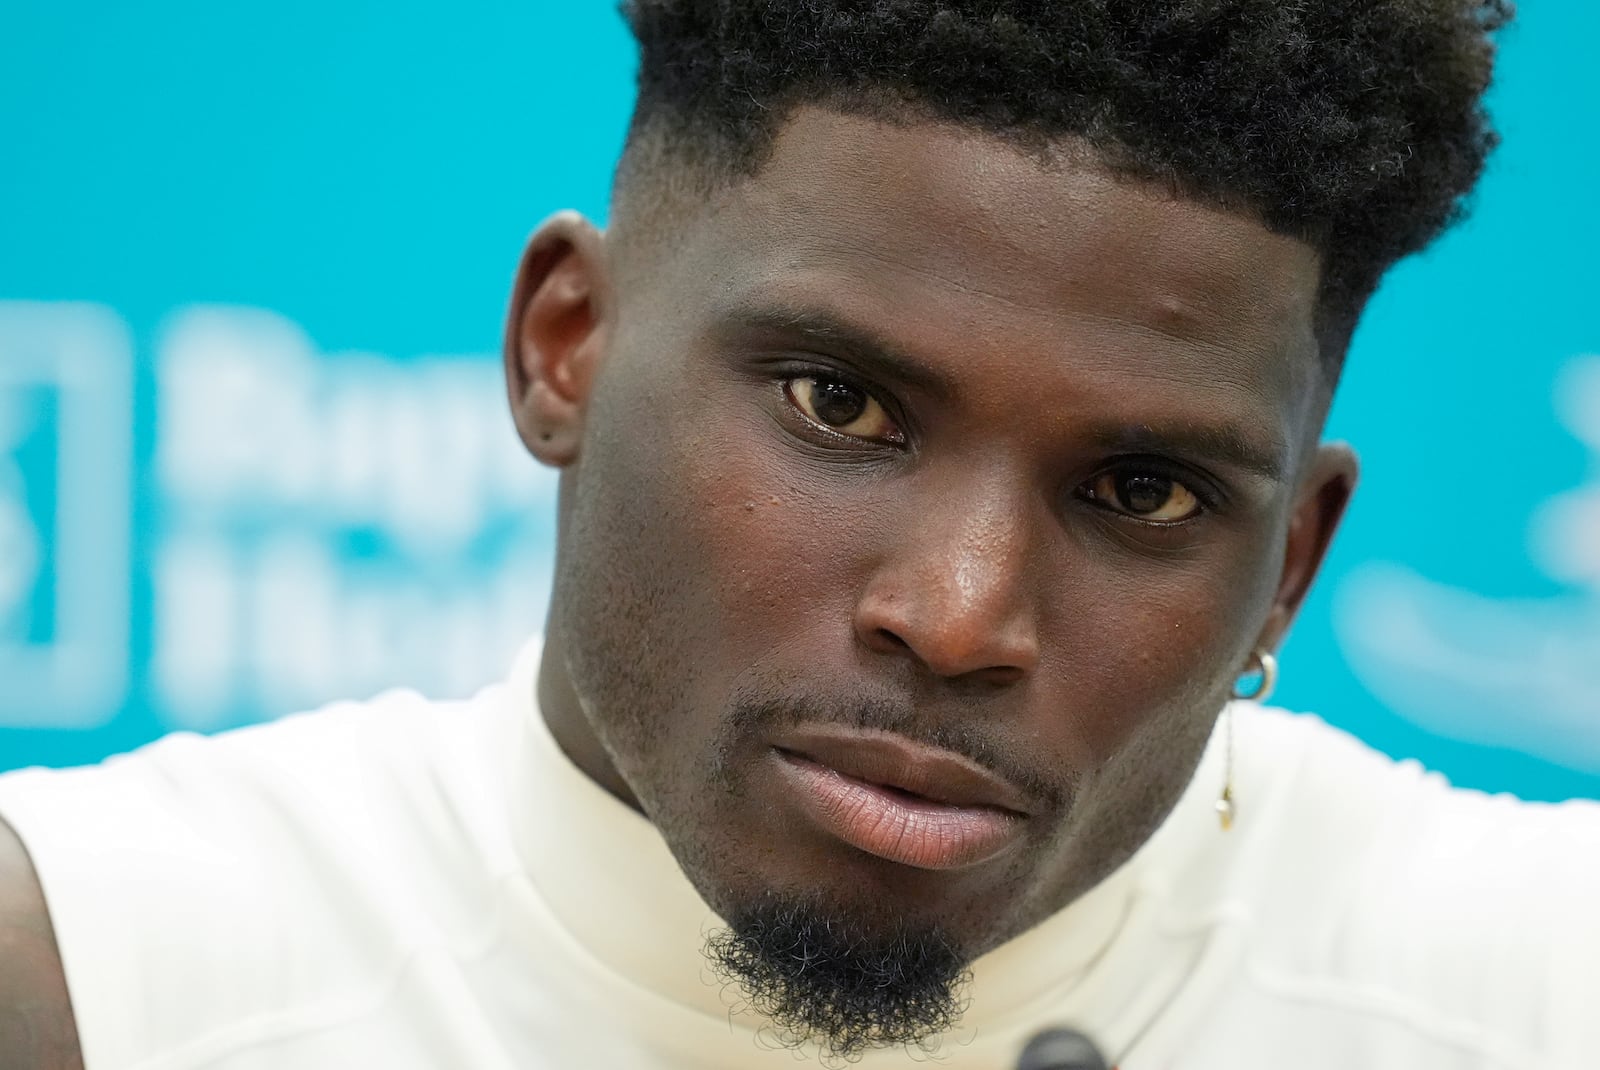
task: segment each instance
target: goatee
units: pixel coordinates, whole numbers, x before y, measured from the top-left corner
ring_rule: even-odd
[[[971,976],[964,956],[936,927],[915,927],[901,922],[872,930],[818,903],[770,897],[730,919],[730,928],[710,936],[705,953],[717,978],[741,988],[751,1010],[767,1019],[776,1042],[793,1048],[814,1042],[826,1059],[851,1061],[870,1048],[905,1046],[933,1052],[939,1037],[955,1026],[967,1006],[963,991]]]

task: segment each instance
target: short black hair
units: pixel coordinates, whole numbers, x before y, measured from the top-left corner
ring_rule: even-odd
[[[1041,147],[1058,138],[1082,138],[1114,172],[1165,184],[1184,196],[1251,214],[1272,230],[1304,240],[1319,251],[1324,269],[1317,330],[1323,359],[1335,375],[1362,308],[1391,264],[1425,246],[1458,218],[1496,140],[1483,106],[1494,54],[1493,33],[1511,17],[1508,0],[624,0],[623,12],[640,44],[637,104],[618,188],[665,155],[700,167],[720,180],[756,173],[784,117],[809,102],[849,112],[954,122]]]

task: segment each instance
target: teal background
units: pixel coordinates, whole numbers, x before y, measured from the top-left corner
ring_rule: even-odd
[[[631,98],[632,45],[610,3],[279,3],[8,4],[0,15],[0,403],[0,490],[43,536],[0,627],[0,768],[93,761],[177,727],[220,728],[286,712],[279,702],[340,698],[368,680],[322,664],[301,691],[273,692],[271,652],[218,663],[212,692],[192,682],[179,714],[162,665],[172,641],[171,601],[163,563],[192,543],[296,560],[337,559],[343,584],[406,584],[410,602],[362,617],[460,619],[453,643],[490,665],[538,615],[547,583],[508,561],[547,560],[549,481],[507,474],[469,532],[435,530],[409,505],[346,516],[330,494],[245,499],[243,477],[218,497],[179,491],[167,463],[185,367],[205,368],[217,312],[228,331],[270,312],[251,339],[296,324],[310,353],[306,382],[357,399],[375,375],[403,409],[428,394],[393,378],[408,367],[469,392],[502,455],[515,449],[490,385],[506,291],[524,237],[549,211],[572,206],[600,219]],[[1594,193],[1600,186],[1600,87],[1591,62],[1600,9],[1586,0],[1530,0],[1507,36],[1492,107],[1505,137],[1469,223],[1391,275],[1360,331],[1329,432],[1356,444],[1366,464],[1361,491],[1324,577],[1285,652],[1284,704],[1315,710],[1394,755],[1417,757],[1463,784],[1544,799],[1600,795],[1600,565],[1600,508],[1600,381],[1586,355],[1600,353]],[[125,495],[128,528],[84,518],[73,566],[62,557],[65,387],[4,379],[4,368],[46,366],[80,327],[97,353],[123,353],[132,425],[121,476],[112,435],[91,510]],[[25,673],[20,657],[57,641],[63,576],[92,575],[99,560],[115,561],[95,604],[126,621],[94,640],[107,669],[48,687]],[[414,636],[372,655],[371,678],[448,692],[466,681],[429,661],[457,648]],[[1494,666],[1494,681],[1463,688],[1464,667]],[[496,589],[522,610],[478,612]],[[206,460],[191,440],[178,467]],[[174,358],[196,336],[195,365]]]

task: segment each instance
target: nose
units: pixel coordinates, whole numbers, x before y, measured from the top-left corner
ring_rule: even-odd
[[[982,680],[997,684],[1014,683],[1035,670],[1039,659],[1036,579],[1030,575],[1029,510],[1017,497],[992,493],[977,495],[941,495],[938,502],[918,513],[914,530],[902,530],[870,576],[857,603],[854,622],[857,639],[877,653],[913,657],[938,677]]]

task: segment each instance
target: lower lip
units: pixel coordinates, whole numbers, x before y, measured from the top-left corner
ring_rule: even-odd
[[[784,779],[797,790],[800,806],[817,825],[851,846],[882,859],[926,870],[952,870],[971,866],[993,859],[1019,838],[1023,823],[1020,816],[997,808],[957,806],[909,796],[884,787],[856,779],[795,754],[777,750],[778,766]]]

